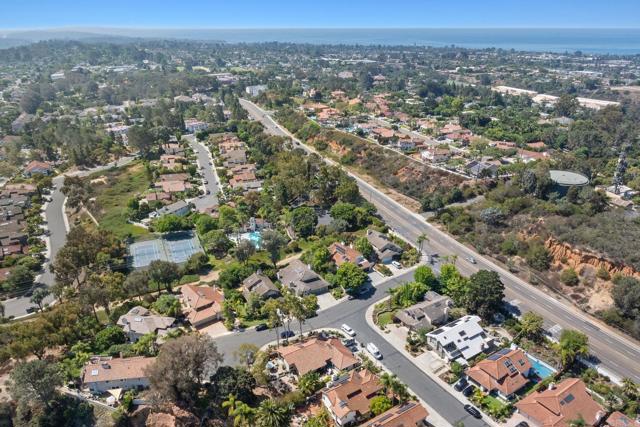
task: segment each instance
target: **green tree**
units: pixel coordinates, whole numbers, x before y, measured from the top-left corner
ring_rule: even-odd
[[[370,401],[369,409],[374,416],[380,415],[393,407],[392,401],[388,397],[383,395],[379,395],[372,398]]]
[[[587,356],[589,352],[588,337],[583,333],[576,330],[567,329],[562,331],[558,345],[557,345],[561,358],[563,370],[570,368],[575,362],[576,358],[579,356]]]
[[[367,282],[368,276],[363,270],[356,265],[350,262],[345,262],[339,266],[334,277],[334,284],[343,288],[348,294],[352,295],[357,294],[361,287]]]
[[[133,148],[139,151],[143,158],[149,158],[149,157],[154,145],[154,139],[151,133],[148,128],[136,125],[129,128],[127,134],[128,140],[128,144]]]
[[[274,230],[266,230],[261,235],[262,239],[260,245],[261,249],[264,249],[269,255],[269,257],[275,268],[277,262],[280,258],[280,252],[287,242],[287,239],[283,235],[278,232]]]
[[[43,360],[31,360],[33,361],[24,362],[17,364],[10,374],[9,379],[8,391],[12,398],[20,405],[28,407],[32,407],[42,405],[49,410],[52,403],[58,395],[57,388],[61,386],[63,382],[63,378],[59,365]]]
[[[555,111],[558,116],[570,117],[574,115],[579,105],[575,95],[567,94],[562,94],[558,99],[555,105]]]
[[[257,410],[255,423],[256,427],[288,427],[290,424],[292,414],[292,410],[291,406],[276,401],[272,399],[268,399],[261,402]]]
[[[313,371],[304,374],[299,378],[298,383],[298,388],[306,397],[313,395],[317,391],[323,386],[320,376],[317,372]]]
[[[234,395],[230,394],[227,399],[223,402],[221,406],[223,409],[227,409],[229,417],[233,419],[233,423],[234,427],[250,427],[254,425],[256,414],[256,410],[240,400],[236,399]]]
[[[235,249],[235,255],[238,260],[243,263],[247,262],[255,252],[255,247],[252,242],[247,240],[243,239],[238,242],[238,243]]]
[[[255,397],[253,390],[256,386],[256,380],[250,372],[243,368],[239,368],[228,366],[221,366],[211,378],[211,382],[213,386],[209,393],[217,400],[224,396],[233,395],[240,401],[251,404],[255,401]]]
[[[422,250],[424,242],[428,242],[429,240],[428,236],[425,234],[423,233],[419,235],[417,239],[417,243],[419,248],[418,251],[421,256],[422,254]]]
[[[469,286],[469,280],[461,275],[454,264],[444,264],[441,268],[440,280],[444,293],[450,297],[456,305],[463,305],[467,294],[467,290]]]
[[[549,268],[551,261],[551,256],[548,250],[542,243],[535,242],[531,244],[525,258],[528,265],[533,268],[539,271],[545,271]]]
[[[429,266],[423,265],[417,268],[414,273],[414,280],[419,283],[426,285],[431,290],[437,290],[439,283],[437,278],[432,269]]]
[[[180,270],[178,265],[172,262],[160,260],[154,260],[149,264],[148,271],[149,277],[151,281],[157,284],[158,293],[159,295],[162,287],[163,287],[170,292],[174,283],[180,278]]]
[[[504,285],[496,271],[481,270],[471,276],[463,299],[465,308],[471,313],[475,313],[486,320],[490,320],[500,309],[503,303],[504,295]]]
[[[563,270],[560,276],[560,279],[565,285],[570,286],[574,286],[578,285],[580,280],[576,272],[573,268],[568,268]]]
[[[33,293],[30,299],[30,302],[36,304],[38,307],[41,312],[43,309],[43,304],[45,299],[50,295],[50,291],[46,288],[37,288]]]
[[[109,348],[114,345],[120,344],[124,344],[127,339],[125,334],[121,328],[117,326],[108,326],[97,333],[94,340],[94,349],[99,353],[105,352]]]
[[[359,251],[365,258],[369,260],[373,259],[375,252],[373,247],[366,237],[362,236],[356,240],[354,245],[355,249]]]
[[[514,340],[519,342],[519,339],[523,337],[536,342],[540,340],[542,336],[544,324],[544,320],[542,316],[534,312],[529,311],[525,313],[520,320],[519,325],[519,331]]]
[[[348,225],[348,229],[351,230],[356,229],[357,223],[356,206],[350,203],[340,202],[336,202],[330,210],[331,217],[336,220],[341,220],[345,221]]]
[[[182,309],[180,301],[175,297],[171,295],[165,294],[159,297],[152,305],[152,308],[159,313],[163,315],[173,317],[177,317],[181,313]]]
[[[313,208],[306,206],[302,206],[293,210],[291,214],[291,223],[296,233],[302,237],[307,237],[313,234],[318,221],[318,217]]]

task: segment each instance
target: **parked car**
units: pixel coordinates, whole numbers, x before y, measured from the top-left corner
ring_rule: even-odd
[[[478,419],[482,418],[482,414],[481,413],[478,409],[473,406],[469,404],[467,404],[463,406],[465,410],[466,411],[474,417]]]
[[[352,337],[356,336],[356,332],[350,327],[346,324],[342,324],[341,326],[341,330],[345,332],[348,335]]]
[[[516,427],[529,427],[529,424],[527,422],[523,421],[522,421],[515,426]]]
[[[470,385],[462,391],[462,393],[465,397],[469,397],[474,393],[475,389],[476,388],[472,385]]]
[[[456,384],[455,382],[454,388],[455,390],[460,392],[464,390],[468,385],[468,381],[464,378],[461,378]]]
[[[293,331],[289,330],[285,330],[280,333],[280,338],[283,339],[287,339],[294,336],[295,335]]]
[[[351,346],[355,345],[355,339],[353,338],[345,338],[341,340],[342,344],[348,347]]]
[[[403,266],[399,263],[401,262],[396,261],[392,261],[392,263],[391,264],[398,269],[401,269],[402,267]]]
[[[37,307],[33,306],[29,306],[31,307],[27,307],[25,311],[26,311],[27,314],[29,314],[33,313],[37,311]]]
[[[476,264],[477,262],[474,257],[468,257],[467,260],[472,264]]]
[[[268,327],[266,323],[261,323],[257,325],[256,324],[255,330],[258,331],[262,331],[268,329]]]
[[[382,355],[376,345],[372,343],[368,343],[366,346],[367,351],[375,358],[379,360],[382,359]]]

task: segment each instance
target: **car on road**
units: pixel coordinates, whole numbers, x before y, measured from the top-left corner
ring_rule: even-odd
[[[29,306],[31,307],[27,307],[25,311],[26,311],[27,314],[29,314],[33,313],[37,311],[37,307],[33,306]]]
[[[515,426],[516,427],[529,427],[529,424],[527,422],[523,421],[522,421]]]
[[[472,264],[476,264],[477,262],[475,258],[473,257],[467,257],[466,260]]]
[[[466,411],[474,417],[478,419],[482,418],[482,414],[481,413],[478,409],[473,406],[469,404],[467,404],[463,406],[465,410]]]
[[[462,391],[462,394],[466,397],[470,397],[475,391],[475,387],[472,385],[470,385]]]
[[[402,266],[400,262],[396,261],[392,261],[392,263],[391,263],[395,268],[400,269],[402,268]]]
[[[375,358],[379,360],[382,359],[382,355],[376,345],[372,343],[368,343],[366,346],[366,350]]]
[[[455,390],[460,392],[464,390],[468,385],[468,381],[464,378],[461,378],[456,384],[455,382],[454,388]]]
[[[295,335],[293,331],[289,330],[285,330],[280,333],[280,338],[283,339],[287,339],[294,336]]]
[[[203,180],[204,185],[205,184],[208,184],[208,180],[204,179],[206,180]]]
[[[262,331],[268,329],[268,325],[265,323],[261,323],[257,325],[256,324],[255,330],[258,331]]]
[[[356,333],[351,327],[346,324],[342,324],[341,326],[341,330],[345,332],[348,335],[352,337],[353,337],[357,334]]]

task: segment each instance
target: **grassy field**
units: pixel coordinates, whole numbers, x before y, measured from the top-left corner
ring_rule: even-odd
[[[92,213],[99,223],[101,227],[112,232],[119,237],[130,235],[135,237],[150,234],[146,229],[127,223],[127,202],[132,198],[146,191],[151,184],[141,163],[136,162],[124,167],[104,172],[100,176],[105,177],[106,181],[93,183],[93,190],[96,195],[96,208]],[[92,179],[99,178],[93,175]]]

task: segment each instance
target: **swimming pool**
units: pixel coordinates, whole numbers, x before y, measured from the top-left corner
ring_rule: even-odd
[[[243,240],[247,240],[251,242],[256,248],[256,249],[260,249],[262,239],[261,234],[261,232],[257,231],[253,231],[255,232],[249,232],[240,234],[238,239],[237,239],[233,236],[229,236],[230,239],[237,243],[238,241]]]
[[[527,356],[534,370],[539,377],[543,380],[554,374],[556,370],[547,364],[530,355]]]

